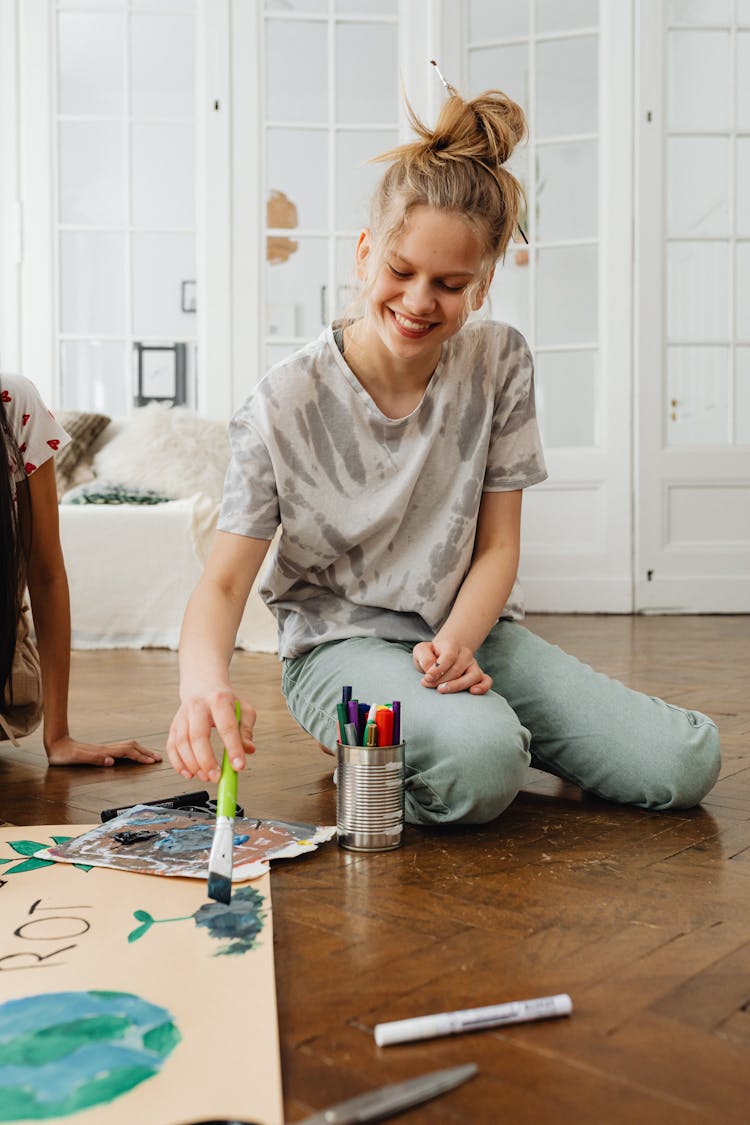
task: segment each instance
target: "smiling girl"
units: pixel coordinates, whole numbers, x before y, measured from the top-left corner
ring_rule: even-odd
[[[505,164],[526,130],[521,108],[496,90],[466,102],[452,88],[434,130],[412,118],[418,139],[380,157],[389,164],[372,201],[370,226],[358,238],[355,269],[362,284],[360,316],[328,327],[318,339],[270,371],[232,420],[232,457],[214,549],[186,613],[181,644],[181,703],[166,745],[172,765],[186,778],[219,779],[208,733],[215,725],[238,769],[251,751],[255,710],[244,700],[238,731],[228,666],[245,601],[278,526],[280,530],[259,590],[278,621],[283,690],[292,714],[323,746],[333,750],[337,739],[335,716],[343,682],[358,685],[374,700],[401,699],[406,729],[406,815],[414,823],[485,822],[499,815],[515,797],[531,763],[613,801],[655,808],[695,805],[713,785],[719,769],[718,733],[711,719],[631,691],[535,636],[521,624],[522,602],[517,582],[522,490],[546,478],[535,415],[532,358],[523,337],[509,325],[468,319],[480,306],[516,227],[523,191]]]

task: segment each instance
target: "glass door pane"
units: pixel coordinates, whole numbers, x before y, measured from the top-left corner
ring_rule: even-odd
[[[357,233],[367,223],[370,192],[384,169],[367,161],[397,143],[400,88],[398,65],[399,27],[395,3],[376,4],[371,0],[352,0],[346,3],[286,6],[282,18],[277,7],[267,5],[264,17],[265,71],[264,135],[265,229],[266,262],[264,271],[266,359],[276,361],[319,333],[324,325],[347,309],[353,297],[353,256]]]
[[[491,292],[491,316],[514,325],[526,336],[536,355],[539,421],[547,445],[580,448],[596,446],[602,429],[599,351],[599,45],[597,0],[572,0],[564,5],[551,0],[509,0],[502,4],[475,1],[468,6],[469,93],[473,96],[488,88],[500,88],[523,107],[531,130],[528,144],[515,151],[508,165],[524,186],[528,206],[520,221],[531,245],[525,246],[518,236],[497,268]]]
[[[58,80],[57,118],[58,194],[57,205],[59,353],[63,404],[70,409],[93,409],[113,415],[125,414],[134,401],[133,360],[137,344],[187,344],[187,367],[193,374],[196,327],[195,305],[190,291],[196,286],[194,148],[195,17],[192,0],[128,3],[124,1],[58,4],[56,48]]]
[[[746,432],[748,403],[740,391],[741,379],[731,394],[732,372],[741,370],[734,353],[750,326],[745,311],[750,293],[746,278],[748,260],[742,238],[750,232],[748,140],[740,134],[750,126],[750,90],[745,72],[750,61],[750,37],[739,29],[735,5],[694,0],[670,0],[666,33],[667,122],[664,136],[665,164],[667,374],[662,402],[668,445],[730,445]]]

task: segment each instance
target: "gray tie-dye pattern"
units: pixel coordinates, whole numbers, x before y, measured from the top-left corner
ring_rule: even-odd
[[[487,407],[485,396],[485,375],[477,364],[465,385],[466,399],[459,415],[457,427],[457,437],[459,452],[462,461],[468,461],[475,447],[482,420],[486,413]]]
[[[231,426],[232,451],[219,524],[222,531],[271,539],[280,521],[282,529],[265,565],[259,590],[278,618],[281,656],[294,656],[322,642],[362,634],[414,642],[431,637],[446,618],[471,561],[482,490],[516,490],[546,477],[534,414],[532,361],[523,337],[506,325],[479,323],[467,325],[444,346],[441,361],[418,408],[406,419],[393,420],[384,416],[344,362],[329,330],[321,338],[271,370],[236,415]],[[515,586],[503,615],[522,616],[520,592]]]
[[[316,377],[315,384],[318,394],[319,409],[318,414],[322,424],[326,427],[351,479],[362,487],[366,482],[365,467],[351,425],[351,414],[344,403],[331,390],[322,379]]]
[[[309,401],[305,407],[305,414],[309,429],[309,442],[312,452],[317,458],[318,467],[322,469],[328,477],[337,492],[342,492],[343,488],[335,466],[335,451],[324,420],[317,406]]]
[[[314,487],[315,483],[314,479],[308,472],[303,462],[297,455],[293,446],[286,436],[282,428],[273,427],[273,436],[275,444],[285,464],[301,482]]]

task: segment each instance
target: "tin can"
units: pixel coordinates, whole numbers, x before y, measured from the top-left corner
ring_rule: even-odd
[[[396,849],[402,844],[404,821],[405,748],[403,742],[397,745],[382,747],[347,746],[337,743],[337,829],[339,847],[354,851],[378,851]]]

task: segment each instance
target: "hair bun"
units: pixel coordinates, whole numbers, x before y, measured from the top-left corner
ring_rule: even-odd
[[[425,147],[436,153],[443,153],[450,159],[476,160],[493,169],[508,160],[517,144],[526,136],[526,125],[523,109],[500,90],[488,90],[469,101],[454,91],[443,105],[434,128],[429,129],[410,112],[411,123]]]

